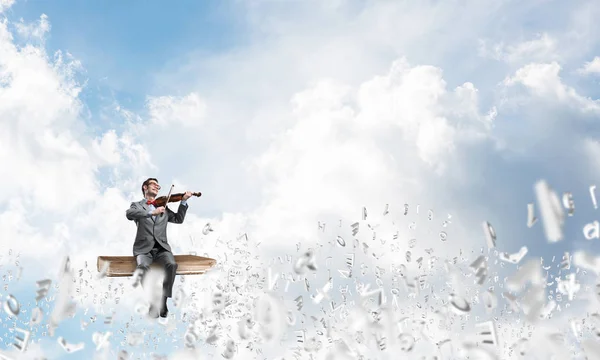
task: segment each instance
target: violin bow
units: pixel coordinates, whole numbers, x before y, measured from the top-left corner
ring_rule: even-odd
[[[165,204],[165,209],[166,211],[167,207],[172,191],[174,187],[174,184],[172,184],[172,185],[167,196]],[[161,215],[164,214],[163,212]]]

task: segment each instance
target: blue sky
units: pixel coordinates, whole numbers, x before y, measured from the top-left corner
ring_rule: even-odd
[[[160,84],[156,83],[153,75],[172,62],[181,61],[190,49],[200,52],[217,53],[239,45],[245,41],[245,32],[242,24],[237,21],[235,9],[225,2],[181,2],[167,6],[161,1],[135,1],[124,3],[81,2],[63,1],[54,2],[32,1],[16,2],[7,15],[14,20],[22,19],[27,22],[38,21],[41,14],[45,14],[51,19],[52,29],[46,41],[46,48],[49,53],[59,50],[69,52],[82,62],[88,84],[81,97],[92,112],[92,123],[102,129],[119,124],[103,124],[100,114],[104,106],[110,106],[115,100],[137,111],[143,110],[146,95],[160,95],[162,91]]]
[[[326,281],[325,258],[330,255],[336,301],[341,301],[338,284],[354,282],[338,278],[347,252],[359,250],[328,247],[338,234],[353,243],[349,224],[361,221],[360,238],[381,258],[357,255],[356,274],[360,265],[387,268],[388,290],[393,265],[405,263],[415,274],[422,270],[404,261],[406,250],[427,260],[432,247],[436,256],[452,258],[462,249],[464,254],[477,254],[485,242],[480,223],[490,221],[498,235],[497,251],[512,253],[527,245],[527,260],[542,257],[545,263],[567,251],[600,254],[599,242],[583,239],[582,227],[598,218],[587,189],[598,182],[600,65],[581,70],[600,55],[600,37],[594,29],[600,6],[592,1],[502,1],[395,2],[377,1],[309,1],[288,3],[267,1],[157,2],[67,2],[19,1],[1,12],[14,39],[0,32],[0,152],[5,183],[0,192],[0,226],[28,269],[19,283],[10,283],[8,292],[24,303],[35,296],[35,281],[53,275],[68,254],[76,271],[87,261],[93,271],[97,255],[130,255],[134,225],[123,216],[132,201],[140,200],[140,182],[156,176],[164,189],[202,191],[202,198],[193,198],[184,224],[169,226],[169,240],[178,255],[192,251],[214,257],[222,266],[211,275],[176,280],[185,289],[203,294],[197,305],[210,313],[212,293],[224,285],[230,297],[249,304],[240,310],[250,315],[265,290],[256,284],[270,267],[282,273],[292,272],[290,264],[276,260],[290,254],[295,260],[309,248],[318,248],[319,272],[309,275],[310,291],[296,281],[287,292],[282,279],[272,295],[282,298],[286,309],[294,309],[294,299],[302,294],[306,302]],[[545,239],[541,221],[527,229],[527,204],[536,202],[533,185],[542,178],[559,194],[573,192],[575,216],[566,218],[564,241],[552,244]],[[58,359],[93,358],[92,333],[103,328],[102,316],[84,332],[79,320],[90,320],[81,307],[77,316],[62,323],[57,333],[72,342],[86,341],[85,351],[64,355],[53,337],[42,347]],[[222,352],[228,333],[238,344],[238,359],[256,356],[236,334],[237,318],[228,315],[219,320],[224,332],[217,346],[203,345],[203,352]],[[52,28],[40,38],[18,35],[19,20],[35,25],[45,13]],[[242,263],[249,278],[241,294],[236,293],[227,274]],[[271,358],[290,357],[294,331],[288,331],[287,343],[269,348]],[[133,293],[128,301],[115,307],[122,318],[111,330],[117,336],[134,304]],[[81,289],[86,295],[103,294],[116,279],[103,279]],[[69,52],[82,66],[75,71],[53,59],[55,51]],[[447,214],[453,215],[447,242],[439,242],[440,224]],[[516,269],[512,264],[501,269],[490,254],[490,271],[506,277]],[[583,318],[596,302],[580,299],[575,316]],[[439,262],[430,283],[443,284],[446,273]],[[421,214],[401,215],[404,204],[421,204]],[[296,316],[320,316],[319,305],[308,305]],[[566,315],[559,314],[546,324],[565,328]],[[404,308],[418,313],[414,302],[403,293]],[[397,230],[399,254],[388,249]],[[372,272],[354,279],[374,284]],[[178,323],[176,338],[182,339],[186,324]],[[503,352],[516,340],[504,335]],[[427,221],[425,209],[434,209],[435,221]],[[170,340],[157,351],[172,354]],[[316,222],[327,222],[327,232],[318,232]],[[353,336],[351,325],[342,324],[346,336]],[[369,210],[368,220],[360,219],[363,205]],[[212,223],[213,233],[201,233],[207,223]],[[242,233],[250,234],[248,245],[239,240]],[[385,204],[390,204],[390,216],[381,215]],[[419,225],[414,233],[407,225],[413,220]],[[372,240],[372,230],[387,243]],[[407,245],[411,238],[419,239],[415,248]],[[111,344],[116,354],[121,336]],[[3,341],[8,335],[6,327],[0,327]],[[12,263],[3,257],[3,271]],[[393,351],[376,355],[385,360]],[[461,266],[468,272],[469,258]]]

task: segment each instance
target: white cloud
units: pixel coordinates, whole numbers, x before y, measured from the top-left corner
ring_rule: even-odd
[[[0,124],[1,144],[0,158],[4,165],[0,175],[6,180],[0,194],[0,203],[16,196],[23,196],[30,201],[34,199],[35,205],[41,209],[63,212],[69,212],[81,203],[92,198],[95,188],[93,171],[94,167],[81,143],[75,140],[80,134],[81,129],[76,120],[80,107],[78,96],[80,89],[68,76],[77,62],[65,63],[60,53],[54,63],[49,63],[43,51],[30,45],[19,50],[12,44],[10,35],[4,23],[0,28],[0,71],[9,84],[0,88],[0,115],[3,120]],[[80,177],[73,177],[77,172]]]
[[[586,62],[582,68],[578,69],[578,72],[584,74],[599,74],[600,72],[600,57],[597,56],[591,61]]]
[[[186,127],[194,127],[202,124],[206,111],[206,103],[201,99],[199,95],[195,93],[191,93],[184,97],[175,98],[171,96],[149,97],[147,104],[151,120],[156,124],[163,126],[174,124],[180,124]]]
[[[15,0],[0,0],[0,13],[4,12],[7,8],[8,9],[14,4]]]
[[[537,34],[534,39],[517,43],[514,45],[506,45],[502,43],[495,44],[489,48],[486,41],[480,41],[480,46],[479,50],[481,55],[487,57],[513,64],[518,63],[536,61],[535,62],[560,60],[562,54],[558,52],[558,40],[546,33],[541,34]]]
[[[503,84],[507,86],[512,86],[516,84],[524,85],[527,88],[535,95],[550,101],[558,101],[562,104],[569,106],[576,107],[584,111],[596,112],[600,110],[600,104],[598,100],[594,100],[581,95],[573,88],[564,84],[559,74],[561,67],[557,62],[543,64],[537,63],[529,64],[517,70],[514,76],[509,76],[504,80]]]
[[[490,128],[490,117],[479,114],[476,91],[471,84],[465,84],[451,92],[447,91],[440,69],[429,66],[410,66],[403,60],[394,63],[388,73],[364,82],[356,89],[330,81],[321,82],[292,98],[294,123],[274,140],[270,148],[255,160],[255,168],[263,175],[268,191],[264,194],[268,200],[258,214],[258,232],[262,238],[275,240],[282,233],[288,233],[291,238],[309,238],[313,236],[316,222],[335,214],[343,218],[352,218],[358,215],[363,205],[373,212],[383,211],[384,205],[398,198],[434,202],[427,189],[420,181],[421,174],[435,171],[444,176],[450,163],[455,171],[462,172],[453,155],[484,139]],[[438,238],[421,244],[424,248],[438,243]]]
[[[97,139],[94,140],[92,144],[92,150],[95,154],[98,157],[106,164],[117,164],[120,160],[120,153],[117,147],[117,135],[114,130],[110,130],[103,135],[100,141]]]
[[[29,38],[35,38],[43,40],[45,35],[51,30],[51,27],[46,14],[42,14],[38,23],[36,24],[25,24],[22,18],[16,26],[17,32],[22,36]]]

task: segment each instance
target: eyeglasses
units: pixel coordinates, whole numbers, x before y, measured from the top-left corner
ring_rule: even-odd
[[[150,182],[148,185],[150,186],[151,185],[155,186],[159,191],[161,188],[161,186],[154,182]]]

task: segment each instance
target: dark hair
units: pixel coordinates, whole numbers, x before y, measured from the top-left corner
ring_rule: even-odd
[[[144,196],[145,196],[144,187],[144,186],[148,186],[150,181],[153,180],[157,182],[158,184],[158,180],[155,178],[148,178],[148,179],[144,181],[141,188],[143,195]]]

